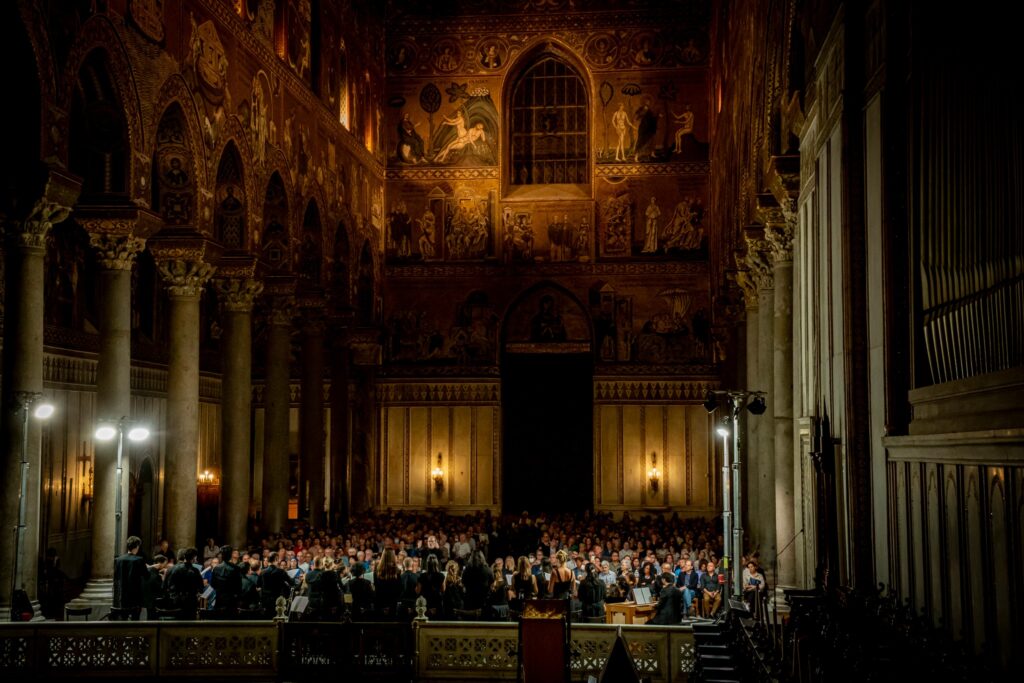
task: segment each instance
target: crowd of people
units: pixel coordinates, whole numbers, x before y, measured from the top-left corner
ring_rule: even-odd
[[[388,513],[356,519],[337,532],[300,526],[281,533],[259,535],[247,549],[219,546],[211,537],[202,548],[173,549],[163,540],[147,559],[141,556],[141,540],[128,538],[128,552],[115,560],[114,614],[119,618],[138,619],[145,608],[147,618],[270,618],[276,615],[278,597],[308,620],[356,619],[403,620],[415,616],[417,598],[423,596],[430,619],[507,620],[520,611],[525,600],[537,598],[570,599],[577,619],[604,617],[606,603],[633,599],[635,588],[647,588],[658,605],[653,623],[675,624],[692,615],[712,616],[721,606],[726,577],[717,566],[723,543],[717,520],[654,516],[614,518],[608,514],[494,516],[487,512],[464,516]],[[752,557],[743,574],[744,593],[754,597],[764,586],[764,579]]]

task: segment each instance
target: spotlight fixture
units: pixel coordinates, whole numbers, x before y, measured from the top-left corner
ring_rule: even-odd
[[[719,424],[716,430],[718,435],[722,437],[727,437],[730,433],[729,422],[728,418],[723,418]]]
[[[46,402],[42,402],[37,404],[34,410],[34,416],[39,419],[48,419],[54,414],[55,408],[53,404]]]
[[[118,433],[118,429],[114,426],[109,424],[105,424],[98,427],[95,432],[95,438],[101,441],[109,441],[115,437]]]
[[[127,434],[129,440],[136,442],[144,441],[149,438],[150,433],[148,428],[141,426],[137,426],[130,429]]]
[[[747,407],[749,412],[754,415],[762,415],[766,410],[766,402],[764,396],[761,394],[757,394]]]
[[[716,396],[713,392],[709,390],[706,395],[706,398],[703,404],[704,407],[708,413],[712,413],[717,409],[718,405],[718,401]]]

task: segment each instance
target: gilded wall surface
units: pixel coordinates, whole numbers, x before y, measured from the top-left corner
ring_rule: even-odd
[[[456,384],[501,376],[505,354],[582,353],[592,356],[594,377],[711,378],[721,355],[708,279],[709,235],[718,228],[708,211],[709,2],[568,3],[557,0],[510,2],[457,3],[447,12],[392,3],[387,18],[385,121],[386,184],[384,334],[384,374],[395,378],[441,379]],[[600,472],[621,471],[621,452],[636,472],[649,469],[639,438],[640,412],[627,410],[626,430],[600,432],[596,426],[604,410],[594,401],[594,505],[607,509],[696,505],[698,500],[684,491],[642,498],[639,474],[626,485],[603,486]],[[382,469],[405,473],[410,456],[414,472],[429,468],[439,449],[417,450],[430,422],[388,412],[381,425]],[[676,453],[680,472],[691,457],[707,459],[707,439],[683,440],[684,414],[672,412],[671,439],[658,447]],[[385,506],[434,504],[414,475],[411,492],[381,483]],[[678,403],[699,401],[697,395],[662,396],[655,410],[676,411]],[[500,505],[500,486],[496,498],[460,496],[457,504]],[[503,438],[486,443],[488,462],[501,463]],[[385,432],[390,430],[414,428],[408,438]]]

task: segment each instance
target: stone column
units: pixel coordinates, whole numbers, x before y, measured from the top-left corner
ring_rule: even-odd
[[[330,395],[331,421],[331,474],[329,486],[330,528],[337,528],[348,519],[349,447],[349,422],[350,418],[349,391],[349,349],[343,335],[334,335],[330,358],[331,372]]]
[[[96,419],[101,420],[131,419],[131,273],[137,254],[145,247],[145,241],[130,234],[107,234],[96,231],[106,220],[83,220],[84,226],[90,231],[90,243],[96,251],[99,267],[99,310],[100,348],[97,369]],[[90,603],[109,607],[112,596],[113,558],[126,548],[129,496],[130,449],[128,439],[124,443],[121,483],[122,519],[120,538],[115,538],[115,501],[117,485],[117,438],[107,442],[95,441],[94,484],[90,580],[81,598]]]
[[[0,591],[5,607],[0,619],[8,619],[11,595],[13,560],[16,551],[15,530],[18,525],[23,448],[29,464],[23,549],[19,562],[19,587],[23,587],[34,602],[37,593],[38,557],[43,530],[39,529],[40,513],[40,485],[41,439],[38,422],[29,414],[27,425],[27,439],[23,429],[22,394],[38,394],[43,391],[44,259],[46,237],[53,224],[63,221],[69,214],[68,205],[43,198],[35,204],[27,219],[6,224],[7,239],[2,391],[2,475],[0,507]]]
[[[773,384],[771,409],[774,419],[775,480],[774,484],[775,498],[776,536],[780,549],[792,540],[795,533],[793,411],[793,277],[792,246],[794,224],[783,221],[768,223],[766,235],[771,251],[774,268],[773,333]],[[795,585],[797,554],[795,545],[790,545],[779,558],[778,585]]]
[[[752,416],[742,410],[742,416],[744,453],[743,458],[745,473],[743,488],[745,494],[744,523],[749,540],[744,552],[755,546],[762,536],[763,525],[760,515],[762,491],[760,484],[760,459],[756,457],[761,416]],[[736,280],[743,293],[745,312],[745,332],[746,376],[742,378],[744,388],[752,390],[768,390],[760,386],[758,345],[759,341],[759,307],[757,286],[747,266],[742,254],[736,252],[735,259],[737,267]]]
[[[756,461],[753,467],[757,473],[758,503],[758,535],[754,540],[761,552],[761,560],[767,570],[771,570],[776,551],[775,504],[774,488],[775,480],[774,431],[769,423],[774,397],[773,371],[774,293],[773,273],[769,257],[769,249],[760,228],[748,228],[746,232],[747,249],[746,262],[757,289],[757,361],[758,377],[750,389],[767,391],[768,412],[761,416],[751,416],[747,424],[761,422],[756,428],[756,441],[750,440],[751,462]]]
[[[235,547],[243,547],[247,539],[247,527],[251,482],[252,314],[254,299],[262,292],[263,284],[251,278],[218,278],[216,285],[222,308],[222,393],[221,416],[222,442],[222,483],[220,512],[221,532],[225,542]]]
[[[162,259],[154,252],[159,270],[166,282],[170,299],[168,380],[167,385],[167,422],[164,488],[166,535],[174,548],[195,546],[197,510],[197,466],[199,439],[199,355],[200,297],[205,285],[213,274],[215,268],[201,259],[201,253],[188,258]],[[167,249],[171,254],[181,250]]]
[[[323,526],[325,493],[324,470],[324,411],[323,388],[324,366],[324,343],[325,323],[317,308],[304,307],[301,328],[302,343],[301,406],[300,413],[301,433],[299,507],[301,516],[304,510],[310,524],[317,529]]]
[[[262,516],[264,530],[271,532],[277,532],[283,529],[288,520],[289,444],[290,377],[293,300],[288,296],[274,296],[271,301],[268,315],[265,402],[262,498]]]

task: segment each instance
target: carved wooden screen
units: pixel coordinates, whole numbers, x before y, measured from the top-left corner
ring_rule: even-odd
[[[524,72],[515,86],[511,100],[510,161],[510,176],[512,185],[587,183],[589,174],[588,96],[583,81],[576,72],[563,62],[549,55],[542,57]]]

